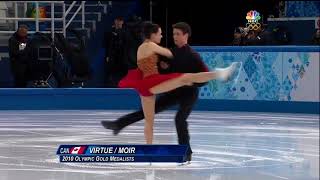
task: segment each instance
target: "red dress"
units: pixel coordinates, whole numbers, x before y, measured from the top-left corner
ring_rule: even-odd
[[[141,59],[137,61],[138,68],[133,70],[129,70],[127,75],[119,82],[118,86],[121,88],[133,88],[138,91],[140,95],[145,96],[151,96],[153,95],[149,90],[153,87],[163,82],[180,76],[184,74],[182,73],[181,73],[159,74],[157,65],[158,59],[158,55],[155,54],[150,56],[146,58]]]

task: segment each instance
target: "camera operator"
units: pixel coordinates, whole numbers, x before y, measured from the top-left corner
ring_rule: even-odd
[[[9,53],[11,69],[12,72],[14,77],[14,87],[18,88],[22,88],[26,87],[29,75],[28,72],[30,66],[31,58],[31,53],[29,45],[28,32],[28,27],[25,25],[20,25],[18,29],[10,38],[8,43],[9,47]]]

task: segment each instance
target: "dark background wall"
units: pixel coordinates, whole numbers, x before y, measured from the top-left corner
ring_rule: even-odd
[[[269,14],[273,14],[277,17],[276,6],[279,1],[271,0],[239,0],[207,1],[179,1],[159,0],[157,1],[153,1],[153,22],[160,24],[163,29],[163,34],[166,35],[166,25],[167,23],[168,46],[172,45],[172,40],[171,25],[176,22],[181,21],[188,22],[192,27],[193,33],[191,41],[191,45],[225,45],[232,41],[234,28],[240,25],[244,26],[246,22],[246,13],[251,10],[256,10],[261,13],[265,21]],[[145,19],[149,19],[149,0],[140,0],[143,15]],[[163,40],[163,45],[166,45],[166,36]],[[166,10],[167,12],[167,22],[166,19]]]

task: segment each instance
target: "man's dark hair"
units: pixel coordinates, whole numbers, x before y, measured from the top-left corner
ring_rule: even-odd
[[[124,18],[121,16],[117,16],[115,19],[115,20],[124,21]]]
[[[177,23],[172,25],[173,30],[174,29],[178,29],[182,31],[184,35],[185,34],[188,33],[189,37],[191,37],[191,29],[190,25],[184,22],[179,22]]]
[[[19,25],[19,29],[22,28],[20,29],[24,29],[28,30],[29,29],[27,25],[23,24]]]

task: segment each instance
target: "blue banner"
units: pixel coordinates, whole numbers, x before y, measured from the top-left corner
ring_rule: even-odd
[[[181,162],[185,162],[186,156],[186,152],[188,147],[185,145],[60,145],[56,154],[60,156],[60,162],[78,162],[82,163],[95,162]]]

